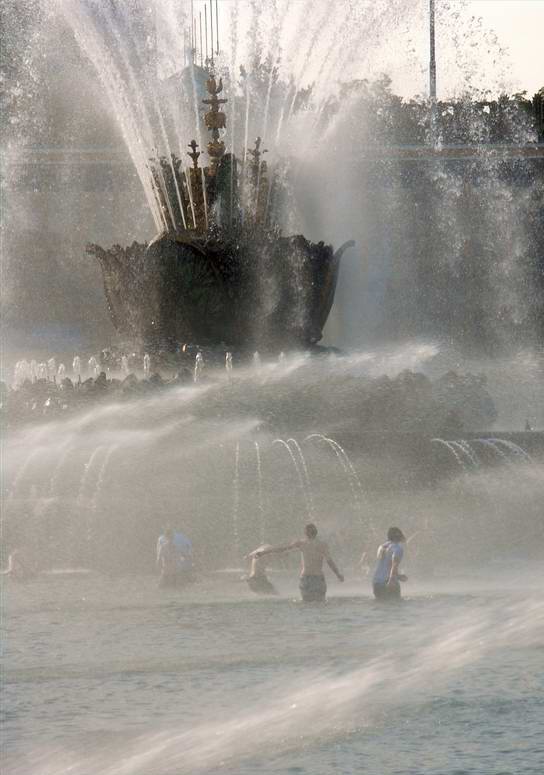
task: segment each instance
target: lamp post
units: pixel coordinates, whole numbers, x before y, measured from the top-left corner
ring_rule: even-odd
[[[430,50],[429,73],[429,88],[430,110],[430,139],[432,144],[436,146],[437,138],[436,79],[435,32],[435,0],[429,0],[429,38]]]
[[[435,45],[435,0],[429,0],[430,46],[429,82],[429,96],[432,101],[436,101],[436,68]]]

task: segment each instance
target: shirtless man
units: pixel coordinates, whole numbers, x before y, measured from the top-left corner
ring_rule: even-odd
[[[325,542],[317,538],[318,531],[315,525],[311,523],[306,525],[304,531],[306,537],[285,545],[259,550],[254,555],[258,558],[268,554],[285,552],[295,549],[300,550],[302,559],[299,587],[303,601],[308,602],[325,601],[327,588],[323,570],[323,561],[325,560],[340,582],[344,582],[344,577],[339,571],[330,554],[329,548]]]

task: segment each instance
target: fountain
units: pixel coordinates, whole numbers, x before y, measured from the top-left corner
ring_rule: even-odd
[[[496,329],[510,325],[532,345],[538,338],[537,294],[530,292],[538,261],[531,234],[541,200],[538,185],[541,100],[402,101],[372,66],[372,54],[382,54],[382,31],[419,18],[402,0],[367,2],[363,16],[352,2],[341,3],[334,20],[325,4],[308,18],[311,2],[234,3],[157,4],[152,16],[140,0],[127,4],[68,1],[46,18],[69,36],[72,55],[93,85],[92,67],[110,108],[100,101],[88,130],[96,140],[90,166],[78,155],[68,166],[79,173],[73,190],[90,190],[90,197],[72,207],[69,233],[90,240],[87,285],[75,280],[77,303],[93,336],[93,345],[41,348],[40,359],[18,356],[10,389],[1,393],[14,460],[7,465],[7,535],[34,532],[50,544],[58,536],[85,535],[71,546],[72,561],[110,565],[112,526],[139,525],[122,550],[126,567],[144,557],[162,521],[152,503],[184,481],[187,493],[164,500],[166,513],[175,513],[179,499],[200,504],[186,519],[211,567],[221,561],[211,533],[221,537],[234,564],[253,542],[277,538],[305,519],[337,524],[346,544],[376,540],[389,513],[387,493],[427,493],[465,486],[471,514],[474,480],[500,470],[517,477],[539,463],[543,445],[541,433],[520,431],[528,416],[537,427],[543,422],[540,355],[529,352],[484,365],[440,341],[441,335],[470,347],[492,342]],[[97,276],[101,273],[111,325],[112,346],[99,352],[87,304],[99,315]],[[338,267],[349,242],[334,250],[348,235],[357,237],[358,261]],[[60,209],[68,197],[48,180],[47,207]],[[124,143],[113,165],[110,139]],[[515,388],[504,382],[511,370],[522,375]],[[354,78],[355,60],[373,79]],[[84,175],[100,161],[108,174]],[[516,272],[510,271],[509,244],[516,256]],[[504,272],[492,274],[497,256]],[[347,346],[347,353],[318,344]],[[496,308],[507,297],[508,310]]]
[[[243,162],[228,152],[220,133],[227,127],[222,78],[215,75],[211,60],[205,74],[208,97],[201,101],[210,108],[203,119],[212,136],[207,145],[209,166],[200,166],[199,144],[193,139],[189,144],[190,168],[173,153],[150,160],[150,171],[163,229],[149,244],[136,243],[124,249],[117,246],[106,250],[93,243],[87,251],[98,258],[102,270],[109,312],[115,328],[123,343],[157,352],[178,350],[181,343],[192,342],[215,346],[225,342],[234,349],[245,351],[259,347],[266,351],[312,347],[319,342],[334,299],[341,255],[355,243],[347,242],[335,252],[322,242],[314,244],[300,235],[285,237],[280,232],[278,205],[284,199],[279,176],[268,168],[259,136],[253,149],[245,149]]]
[[[8,32],[9,151],[6,244],[11,334],[0,397],[3,424],[1,525],[4,550],[35,559],[34,578],[3,577],[5,642],[2,678],[4,713],[2,764],[11,775],[158,775],[386,772],[541,772],[543,606],[541,599],[544,534],[544,388],[539,305],[541,183],[533,104],[523,96],[494,100],[474,89],[471,97],[442,101],[445,46],[468,52],[461,87],[484,79],[469,57],[496,57],[498,47],[472,21],[463,34],[461,2],[378,0],[6,0]],[[342,586],[332,578],[327,606],[295,603],[299,559],[289,552],[268,559],[277,598],[259,600],[242,579],[249,552],[266,543],[286,545],[310,522],[315,522],[346,578]],[[378,546],[394,523],[407,534],[405,606],[375,606],[368,577]],[[442,38],[433,58],[430,99],[400,99],[379,72],[421,72],[410,49],[424,14],[436,5]],[[194,578],[184,587],[157,589],[156,539],[168,525],[190,537],[194,548]],[[339,269],[343,239],[354,236],[358,248]]]

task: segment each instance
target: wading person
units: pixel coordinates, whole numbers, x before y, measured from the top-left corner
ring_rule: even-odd
[[[159,587],[173,587],[177,585],[179,574],[179,553],[174,541],[173,531],[170,528],[164,531],[163,541],[159,545],[157,557],[157,565],[160,571]]]
[[[251,566],[249,575],[244,578],[252,592],[256,594],[273,595],[278,595],[277,591],[268,578],[266,574],[266,559],[262,556],[256,556],[261,552],[273,548],[269,545],[264,545],[255,550],[247,555],[245,558],[251,560]]]
[[[178,569],[180,573],[190,574],[192,570],[192,543],[188,537],[180,530],[174,530],[171,526],[167,526],[164,531],[159,537],[157,543],[157,562],[161,546],[166,542],[166,535],[169,531],[172,537],[172,540],[177,552]]]
[[[399,567],[403,557],[404,551],[405,536],[398,527],[390,527],[387,534],[387,541],[378,548],[376,568],[373,577],[373,590],[375,598],[379,600],[400,600],[401,596],[400,581],[406,581],[407,577],[399,573]]]
[[[255,553],[255,557],[259,558],[268,554],[279,553],[295,550],[300,550],[302,563],[299,584],[302,599],[307,602],[325,601],[327,589],[326,581],[323,572],[323,560],[327,563],[340,582],[344,582],[344,577],[339,571],[330,554],[329,548],[325,542],[317,538],[318,531],[315,525],[311,523],[304,526],[305,538],[285,545],[259,550]]]

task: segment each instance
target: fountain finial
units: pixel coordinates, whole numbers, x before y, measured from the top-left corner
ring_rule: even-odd
[[[194,139],[187,145],[192,149],[191,152],[187,152],[187,155],[189,155],[193,162],[194,169],[198,169],[198,160],[201,153],[196,149],[199,147],[196,141]]]
[[[268,176],[267,163],[260,158],[269,151],[266,149],[261,149],[262,137],[257,137],[255,141],[255,145],[254,149],[248,149],[248,153],[252,158],[248,172],[253,189],[254,195],[253,203],[255,222],[264,224],[266,217],[266,205],[268,197]]]
[[[262,137],[257,137],[255,141],[255,149],[248,149],[248,154],[252,156],[253,160],[252,162],[254,173],[256,176],[259,174],[261,161],[260,160],[262,155],[268,152],[268,149],[261,150]]]
[[[252,156],[255,163],[258,164],[261,155],[268,152],[268,149],[263,149],[262,151],[260,150],[262,139],[260,136],[255,139],[255,149],[248,149],[248,153]]]
[[[206,86],[210,99],[203,99],[203,103],[210,106],[210,110],[204,116],[206,126],[212,132],[212,139],[208,144],[207,148],[211,163],[210,170],[210,174],[215,174],[219,162],[225,152],[225,145],[220,139],[220,134],[219,130],[226,128],[226,114],[218,108],[229,101],[226,99],[220,99],[217,95],[221,93],[223,89],[223,84],[221,76],[218,81],[212,73],[206,82]]]

